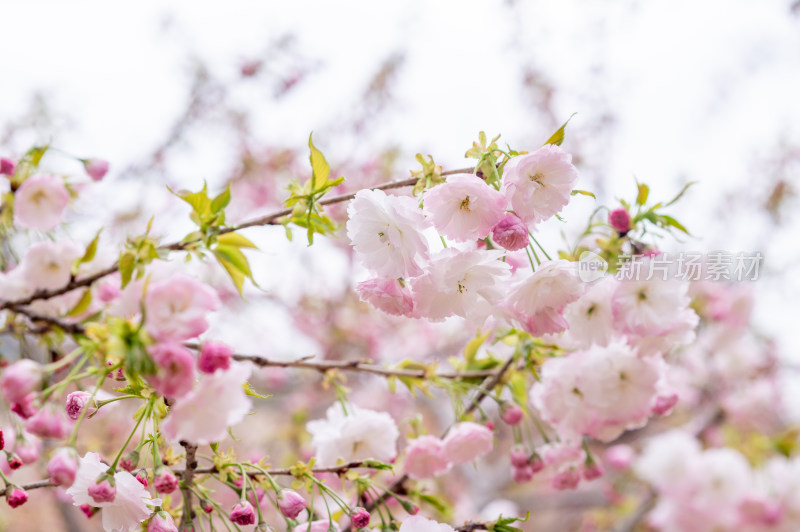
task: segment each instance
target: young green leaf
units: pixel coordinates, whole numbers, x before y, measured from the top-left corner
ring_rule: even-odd
[[[561,145],[565,137],[565,128],[573,116],[578,113],[573,113],[561,127],[544,143],[545,145],[549,144],[553,144],[559,146]]]

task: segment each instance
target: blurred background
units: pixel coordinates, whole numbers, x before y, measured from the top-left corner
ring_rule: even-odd
[[[308,178],[307,144],[310,131],[336,173],[347,178],[341,192],[409,176],[417,153],[429,154],[447,170],[471,165],[462,156],[482,130],[518,150],[535,149],[572,115],[564,145],[582,174],[581,188],[596,192],[600,204],[636,196],[634,178],[651,186],[651,197],[668,200],[687,182],[698,181],[672,212],[695,236],[663,244],[666,249],[761,252],[765,258],[756,290],[756,324],[794,368],[800,346],[794,327],[800,314],[800,277],[794,275],[800,256],[797,240],[800,173],[800,3],[795,0],[655,0],[539,1],[275,2],[233,1],[211,6],[193,2],[143,0],[135,3],[11,1],[0,5],[0,156],[19,158],[31,145],[47,143],[70,155],[106,158],[112,165],[107,179],[83,192],[71,215],[70,235],[87,241],[101,225],[105,244],[111,246],[143,231],[149,217],[167,241],[191,231],[187,208],[166,189],[199,189],[205,179],[213,192],[230,183],[234,194],[228,221],[242,221],[280,208],[289,180]],[[388,362],[443,348],[448,336],[403,337],[402,329],[366,337],[356,335],[358,314],[332,316],[338,301],[348,296],[354,273],[345,242],[324,239],[307,249],[301,235],[290,244],[280,227],[249,231],[264,251],[251,259],[261,290],[250,288],[249,299],[259,311],[219,316],[213,333],[245,351],[290,358],[311,353],[341,359],[366,345]],[[554,223],[543,240],[558,247],[561,229],[574,235],[595,206],[594,199],[578,197],[564,214],[575,225]],[[80,162],[55,154],[44,165],[66,173],[80,173]],[[800,415],[800,395],[793,393],[789,411]],[[790,374],[785,387],[799,388]]]

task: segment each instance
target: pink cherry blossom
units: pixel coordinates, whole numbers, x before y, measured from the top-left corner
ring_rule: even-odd
[[[3,397],[10,403],[20,402],[40,387],[43,376],[43,368],[41,364],[29,359],[22,359],[10,365],[4,369],[0,378],[0,389],[2,389]]]
[[[114,501],[116,497],[116,488],[110,484],[109,480],[102,480],[88,486],[88,493],[95,503],[109,503]]]
[[[248,364],[232,362],[228,370],[201,375],[197,386],[184,396],[177,399],[163,425],[164,434],[173,441],[184,440],[199,444],[207,444],[225,439],[227,428],[241,422],[251,409],[253,403],[245,393],[243,387],[251,372],[251,368]]]
[[[517,251],[523,249],[529,245],[529,232],[528,228],[520,218],[512,213],[506,213],[495,225],[492,229],[492,240],[498,245],[510,251]]]
[[[356,286],[356,291],[362,300],[370,304],[376,308],[391,315],[414,317],[415,303],[410,289],[405,283],[397,279],[374,278],[360,283]]]
[[[105,532],[128,532],[138,529],[141,522],[148,518],[152,513],[147,505],[156,506],[160,504],[160,499],[151,499],[149,494],[141,484],[129,473],[125,471],[117,471],[114,476],[116,493],[113,502],[97,502],[89,495],[89,488],[96,484],[97,478],[108,470],[108,466],[102,463],[99,456],[95,453],[90,452],[80,459],[80,464],[75,481],[66,493],[72,497],[74,506],[87,505],[102,508],[102,522]]]
[[[545,220],[556,214],[569,202],[571,192],[578,179],[578,172],[571,162],[572,157],[556,145],[548,144],[529,154],[514,157],[505,166],[502,179],[503,183],[502,191],[506,194],[515,213],[525,222],[535,224]]]
[[[176,274],[165,280],[154,283],[150,286],[145,299],[146,311],[146,324],[148,332],[159,341],[180,341],[194,338],[208,329],[207,313],[220,307],[217,294],[211,288],[192,277],[182,274]]]
[[[400,433],[393,418],[387,412],[379,412],[350,405],[344,413],[341,404],[336,403],[327,410],[326,419],[315,420],[307,423],[307,430],[312,436],[311,444],[314,448],[318,464],[323,467],[335,465],[340,458],[348,462],[370,458],[386,462],[393,460],[396,455],[396,443]]]
[[[62,178],[51,175],[37,174],[26,179],[15,193],[14,206],[15,221],[20,227],[49,231],[56,227],[62,220],[63,214],[69,201],[70,196]]]
[[[444,451],[444,444],[442,440],[434,436],[428,435],[424,435],[410,441],[406,450],[406,458],[403,466],[405,474],[414,479],[421,479],[433,477],[441,474],[449,470],[451,466],[450,462]]]
[[[228,370],[230,366],[233,354],[230,347],[220,342],[212,341],[206,341],[203,345],[197,361],[198,368],[201,372],[211,374],[218,370]]]
[[[692,335],[681,343],[688,343],[693,337],[693,331],[698,321],[696,313],[689,307],[688,284],[677,280],[667,280],[652,279],[650,280],[628,280],[618,283],[612,299],[612,307],[615,319],[615,326],[620,332],[645,336],[664,336],[674,332],[687,332]]]
[[[524,414],[522,408],[515,404],[512,404],[504,409],[501,415],[503,421],[509,425],[513,426],[517,425],[523,420]]]
[[[155,375],[149,377],[149,382],[158,393],[170,398],[181,398],[191,391],[195,381],[195,359],[193,353],[183,346],[176,343],[163,343],[150,346],[148,351],[157,367],[157,371]]]
[[[60,288],[68,284],[72,275],[71,268],[74,261],[83,255],[83,250],[79,244],[69,240],[63,240],[58,242],[46,241],[35,243],[30,247],[21,262],[19,267],[23,280],[31,287],[35,289],[55,289]]]
[[[74,449],[68,448],[61,448],[54,453],[47,466],[47,472],[50,479],[54,484],[67,488],[71,486],[75,480],[79,464],[78,456]]]
[[[402,523],[399,532],[455,532],[455,529],[446,524],[442,524],[418,515],[417,515],[406,518]]]
[[[566,329],[568,325],[563,315],[566,305],[578,299],[582,293],[583,287],[574,270],[574,265],[564,260],[542,262],[535,273],[519,272],[515,281],[502,304],[511,322],[517,325],[534,336],[560,332]]]
[[[437,230],[443,235],[456,241],[467,241],[485,238],[503,216],[507,202],[503,194],[488,185],[483,180],[472,174],[459,174],[448,177],[447,181],[428,190],[423,196],[424,208]]]
[[[440,321],[449,316],[456,315],[467,319],[470,323],[479,327],[495,310],[503,295],[504,283],[509,275],[509,266],[501,261],[502,251],[460,251],[454,248],[448,248],[435,255],[430,266],[425,274],[412,280],[412,289],[415,296],[418,314],[433,321]]]
[[[473,461],[490,452],[494,445],[494,436],[491,430],[484,426],[473,422],[461,422],[452,427],[444,439],[444,454],[452,463],[457,464]]]
[[[356,507],[350,515],[352,526],[357,529],[364,528],[368,526],[370,521],[370,514],[365,508],[361,507]]]
[[[414,199],[406,197],[390,196],[379,190],[360,190],[348,207],[347,232],[359,260],[369,269],[381,277],[392,278],[417,276],[423,272],[422,266],[426,263],[429,255],[429,248],[426,240],[421,233],[429,225]]]

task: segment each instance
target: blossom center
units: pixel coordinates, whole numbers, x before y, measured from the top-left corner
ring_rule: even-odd
[[[461,203],[460,206],[460,210],[464,210],[468,212],[470,212],[470,208],[469,207],[470,203],[470,199],[468,195]]]

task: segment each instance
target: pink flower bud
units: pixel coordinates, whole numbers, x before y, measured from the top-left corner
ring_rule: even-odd
[[[658,415],[668,415],[677,403],[679,399],[678,395],[675,393],[664,395],[659,395],[654,401],[652,409],[653,414]]]
[[[618,208],[610,212],[609,217],[609,224],[623,236],[631,229],[630,224],[630,216],[626,209],[622,208]]]
[[[605,471],[602,465],[594,461],[585,464],[583,470],[583,477],[587,480],[593,480],[599,478],[604,475]]]
[[[116,495],[116,488],[110,484],[108,480],[104,480],[100,482],[93,484],[88,487],[88,495],[97,503],[114,502]]]
[[[444,440],[444,454],[453,464],[459,464],[472,461],[490,452],[493,447],[493,435],[490,429],[477,423],[467,422],[463,422],[455,425],[451,428]]]
[[[277,499],[279,509],[283,515],[290,519],[296,519],[299,514],[306,508],[306,503],[303,497],[295,491],[287,489],[282,489]]]
[[[144,475],[140,474],[137,474],[135,478],[145,487],[148,487],[149,484],[147,479]]]
[[[255,524],[255,513],[251,504],[247,501],[243,501],[234,506],[230,513],[229,518],[231,522],[240,525],[250,525]]]
[[[169,494],[176,490],[178,486],[178,480],[171,470],[166,468],[160,470],[156,475],[153,485],[156,491],[161,494]]]
[[[370,521],[370,513],[366,509],[361,507],[356,507],[351,513],[351,522],[353,527],[357,529],[367,527]]]
[[[19,488],[16,487],[12,489],[11,493],[7,495],[7,502],[12,508],[16,508],[24,504],[28,500],[28,496],[26,492]]]
[[[40,410],[25,423],[25,430],[29,433],[42,438],[62,439],[66,436],[68,429],[66,422],[54,409],[47,407]]]
[[[16,164],[13,160],[6,158],[0,158],[0,174],[10,176],[14,175],[16,168]]]
[[[149,380],[155,390],[166,397],[179,398],[190,392],[194,386],[195,376],[195,364],[194,355],[185,347],[176,343],[163,343],[150,346],[148,350],[159,369],[155,375],[151,376]]]
[[[162,511],[153,515],[150,520],[147,530],[147,532],[178,532],[178,529],[174,523],[170,515]]]
[[[521,467],[512,467],[512,477],[513,481],[520,484],[529,482],[533,479],[534,473],[530,465],[526,465]]]
[[[43,374],[43,367],[37,362],[27,359],[23,359],[12,364],[3,370],[2,378],[0,376],[0,388],[6,400],[10,403],[16,403],[23,402],[27,396],[38,389],[41,385]]]
[[[201,507],[205,513],[209,514],[213,511],[214,507],[213,506],[210,502],[206,501],[201,501]]]
[[[39,458],[42,447],[41,441],[37,438],[32,437],[26,440],[17,440],[15,452],[24,464],[28,464],[35,463]]]
[[[23,419],[29,419],[35,415],[38,410],[35,405],[36,393],[30,393],[21,400],[22,401],[12,403],[10,410]]]
[[[543,470],[545,465],[543,460],[538,454],[534,454],[534,455],[530,460],[530,465],[534,473],[537,473]]]
[[[581,478],[578,469],[573,467],[559,473],[552,478],[551,483],[552,487],[558,490],[575,489],[580,482]]]
[[[503,217],[492,229],[492,237],[495,243],[504,248],[510,251],[516,251],[524,248],[529,244],[528,235],[529,237],[528,228],[520,218],[512,213],[506,213]]]
[[[77,420],[87,405],[91,397],[90,393],[83,391],[76,391],[69,394],[67,397],[65,406],[68,417],[73,420]],[[93,409],[86,413],[89,415],[95,410]]]
[[[528,453],[522,448],[518,446],[513,447],[510,453],[511,463],[513,467],[520,468],[529,466],[530,458]]]
[[[5,442],[4,435],[2,430],[0,430],[0,450],[3,450],[5,447]]]
[[[126,471],[131,472],[137,467],[139,462],[140,456],[137,451],[133,451],[125,457],[120,460],[120,467]]]
[[[615,469],[624,470],[631,466],[636,454],[631,446],[624,444],[619,444],[610,447],[605,451],[604,460],[608,465]]]
[[[522,421],[524,413],[521,407],[515,404],[507,408],[502,412],[501,416],[503,420],[509,425],[513,426],[517,425]]]
[[[60,448],[53,456],[48,463],[47,470],[50,480],[55,484],[66,488],[72,486],[75,480],[79,464],[77,455],[73,449],[69,448]]]
[[[87,518],[91,518],[93,516],[99,511],[99,507],[94,507],[87,504],[83,504],[79,508],[84,514]]]
[[[213,341],[208,341],[203,344],[201,352],[198,358],[198,368],[201,372],[211,374],[218,370],[225,370],[229,369],[232,356],[232,351],[228,346],[222,343]]]
[[[109,163],[106,160],[93,158],[89,159],[83,160],[85,170],[92,180],[97,181],[101,181],[108,171],[109,167]]]
[[[7,461],[10,469],[14,470],[18,469],[22,467],[23,463],[19,456],[13,453],[7,455]]]

